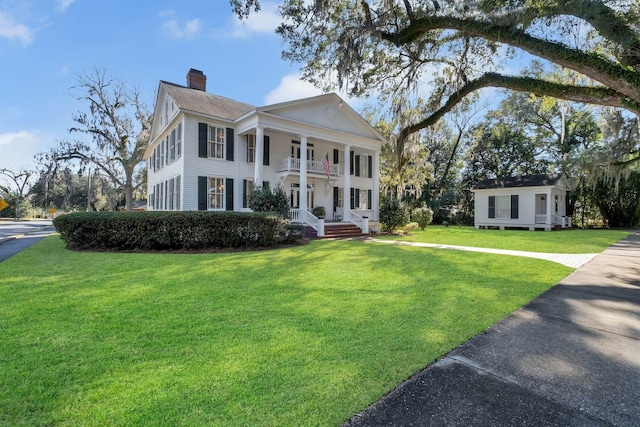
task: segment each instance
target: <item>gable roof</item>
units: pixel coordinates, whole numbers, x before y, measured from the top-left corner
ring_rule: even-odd
[[[474,190],[489,189],[506,188],[529,187],[554,186],[558,184],[563,176],[560,172],[555,174],[542,174],[513,177],[502,177],[491,179],[487,179],[480,181],[475,185],[473,187]]]
[[[173,100],[179,109],[195,112],[232,121],[246,113],[256,108],[255,106],[195,89],[190,88],[161,80],[161,85],[163,85],[168,94]]]

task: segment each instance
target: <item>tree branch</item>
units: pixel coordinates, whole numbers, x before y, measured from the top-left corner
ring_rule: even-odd
[[[615,62],[609,60],[600,55],[586,53],[579,50],[570,48],[560,43],[543,40],[531,36],[522,30],[511,26],[495,24],[491,22],[472,19],[459,18],[448,16],[430,16],[417,19],[399,32],[381,32],[381,37],[397,46],[402,46],[417,40],[424,36],[429,31],[440,29],[446,29],[460,31],[471,36],[502,43],[519,48],[531,54],[555,63],[563,67],[576,71],[626,95],[633,100],[640,102],[640,73]]]
[[[590,24],[605,38],[617,44],[622,48],[622,52],[619,56],[619,61],[624,65],[632,66],[640,71],[640,39],[635,31],[609,7],[603,1],[585,0],[566,0],[553,4],[551,1],[549,7],[542,10],[543,16],[547,16],[570,15],[583,20]]]
[[[583,103],[617,107],[627,109],[640,115],[640,103],[631,101],[613,89],[601,87],[592,87],[560,84],[528,77],[519,77],[507,76],[495,73],[487,73],[481,77],[468,83],[448,98],[447,102],[439,109],[424,119],[402,129],[400,135],[401,141],[411,134],[434,124],[470,93],[485,87],[496,87],[525,92],[530,92],[540,96],[548,96]]]

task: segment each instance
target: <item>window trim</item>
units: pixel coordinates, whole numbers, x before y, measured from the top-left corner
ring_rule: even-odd
[[[207,126],[207,152],[208,158],[223,160],[225,160],[226,144],[226,129],[227,128],[209,124]],[[217,139],[221,136],[221,140]],[[214,152],[212,154],[212,147]]]
[[[245,157],[246,163],[255,163],[256,149],[256,136],[253,134],[246,134],[245,137]]]
[[[226,204],[225,205],[226,193],[225,178],[217,176],[207,176],[207,209],[216,211],[221,210],[225,210]],[[212,207],[212,195],[215,195],[217,199],[219,196],[221,206],[217,207]],[[219,189],[221,185],[222,189],[221,192],[214,192],[213,190]],[[212,188],[212,182],[214,179],[216,182]],[[216,181],[220,181],[219,183]]]

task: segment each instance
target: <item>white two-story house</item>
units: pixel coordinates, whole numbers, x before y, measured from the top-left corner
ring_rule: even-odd
[[[248,210],[248,195],[254,185],[282,186],[289,195],[292,220],[304,223],[315,221],[310,211],[315,206],[325,207],[327,220],[357,222],[367,216],[370,228],[376,229],[379,209],[379,157],[384,138],[365,120],[334,93],[261,107],[254,106],[206,92],[206,76],[200,71],[192,69],[188,72],[186,86],[160,81],[156,98],[150,140],[144,157],[148,164],[148,210]]]

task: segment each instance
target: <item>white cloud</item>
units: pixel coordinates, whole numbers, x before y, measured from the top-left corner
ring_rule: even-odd
[[[233,18],[233,30],[231,33],[232,37],[239,38],[245,38],[257,33],[260,34],[271,34],[275,35],[275,31],[282,21],[282,19],[279,15],[277,10],[278,4],[263,2],[261,5],[261,10],[257,13],[252,13],[247,19],[240,21],[235,15]]]
[[[7,13],[3,11],[0,11],[0,38],[5,38],[11,40],[16,40],[26,44],[32,43],[34,36],[34,30],[23,24],[17,22]]]
[[[188,20],[182,27],[175,19],[171,19],[163,24],[162,28],[168,32],[169,37],[179,39],[186,39],[193,38],[199,34],[201,29],[201,19]]]
[[[46,147],[42,145],[43,138],[39,132],[27,131],[0,133],[0,149],[2,153],[2,158],[0,161],[0,168],[17,169],[31,169],[35,167],[35,162],[33,158],[38,152],[46,151]]]
[[[285,76],[281,79],[280,84],[266,95],[265,100],[265,104],[268,105],[302,98],[316,96],[322,94],[322,91],[317,88],[310,83],[303,81],[298,73],[294,73]]]
[[[62,12],[63,12],[75,1],[73,0],[57,0],[59,10]]]

